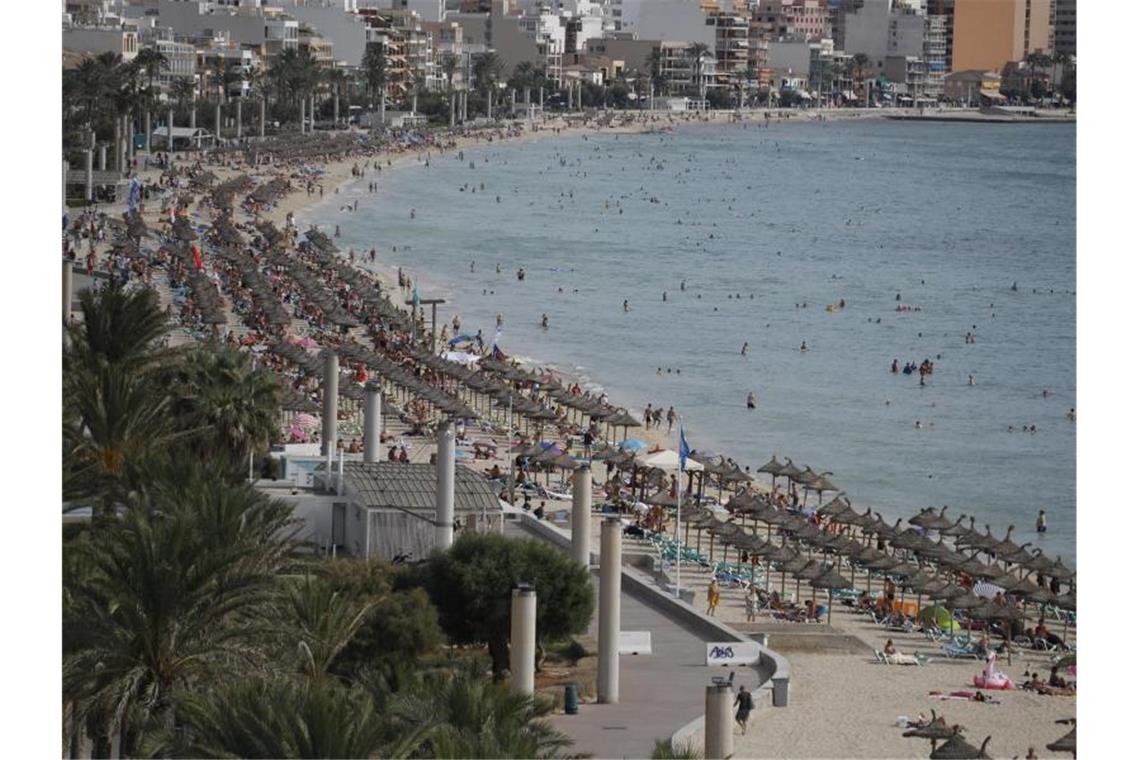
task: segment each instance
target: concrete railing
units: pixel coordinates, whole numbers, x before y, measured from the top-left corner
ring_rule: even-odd
[[[757,641],[715,619],[705,615],[691,605],[679,600],[657,585],[650,575],[636,569],[622,565],[622,590],[655,609],[707,641]],[[760,685],[753,692],[754,703],[760,704],[766,690],[771,692],[771,704],[775,707],[787,707],[790,694],[791,668],[786,658],[766,646],[766,639],[759,643],[759,660],[754,665]],[[571,546],[569,531],[535,518],[522,510],[511,509],[507,519],[515,519],[525,531],[536,537],[569,551]],[[696,733],[704,728],[703,714],[680,729],[671,737],[674,746],[680,747],[689,742]],[[591,564],[597,560],[596,553],[591,552]]]

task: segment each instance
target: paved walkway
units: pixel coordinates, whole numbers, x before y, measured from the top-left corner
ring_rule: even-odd
[[[713,675],[728,675],[727,669],[704,665],[705,639],[627,593],[621,594],[621,630],[626,631],[651,631],[653,653],[649,655],[622,655],[620,659],[619,704],[581,704],[577,715],[556,714],[547,718],[553,726],[573,738],[572,752],[589,753],[598,758],[646,758],[651,754],[655,740],[668,738],[678,729],[704,713],[704,687]],[[737,684],[742,680],[751,689],[758,686],[753,668],[736,668]],[[529,536],[522,529],[508,523],[507,535]],[[596,618],[591,622],[590,634],[597,637]]]

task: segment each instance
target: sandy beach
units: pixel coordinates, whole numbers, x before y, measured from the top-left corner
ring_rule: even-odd
[[[1052,757],[1044,747],[1069,729],[1053,722],[1075,716],[1075,698],[1043,696],[1020,690],[993,693],[999,704],[940,700],[928,694],[932,691],[972,690],[972,677],[981,670],[982,662],[943,660],[938,646],[920,634],[888,634],[865,616],[836,604],[831,626],[776,622],[762,613],[756,624],[745,624],[743,591],[725,589],[717,617],[747,632],[770,632],[774,647],[788,657],[793,672],[791,705],[785,710],[762,706],[755,713],[747,736],[736,735],[736,757],[927,757],[931,748],[926,740],[901,738],[898,717],[929,717],[931,709],[966,727],[966,738],[976,746],[992,735],[987,751],[993,757],[1023,756],[1031,745],[1040,757]],[[319,181],[327,195],[354,182],[384,181],[384,171],[412,164],[487,143],[485,134],[455,137],[453,145],[354,157],[325,164]],[[496,142],[534,140],[558,134],[564,136],[641,132],[683,122],[763,122],[763,110],[685,118],[661,114],[646,118],[638,114],[609,125],[569,123],[560,118],[546,120],[512,138],[496,138]],[[311,218],[311,207],[325,199],[294,180],[294,190],[259,215],[281,228],[290,213],[300,222],[318,223],[330,235],[335,222]],[[267,165],[224,165],[208,161],[203,163],[222,180],[247,172],[258,183],[295,172],[296,167]],[[917,652],[935,657],[925,665],[913,667],[879,665],[873,656],[890,635],[903,653]],[[1044,653],[1020,652],[1009,665],[1001,661],[998,667],[1019,683],[1026,671],[1048,676],[1049,658]],[[677,448],[677,431],[660,428],[634,428],[629,435],[647,441],[648,449]],[[479,434],[497,442],[497,457],[466,463],[477,469],[508,468],[507,437],[502,432]],[[709,572],[685,567],[682,584],[694,592],[701,607]],[[872,111],[824,111],[825,119],[863,119],[889,116],[885,108]],[[811,639],[820,632],[849,638],[844,652],[815,646]],[[427,461],[435,449],[431,439],[410,439],[409,453],[413,461]],[[628,562],[655,551],[646,542],[627,539],[625,550]],[[384,160],[383,171],[354,178],[353,167]],[[158,203],[151,203],[145,215],[148,225],[158,226],[162,215]],[[605,466],[594,464],[594,485],[604,482]],[[389,421],[389,430],[400,437],[407,429],[401,423]],[[817,113],[799,111],[792,120],[818,119]],[[235,221],[250,222],[253,217],[235,208]],[[392,294],[399,291],[383,274],[376,274]],[[383,272],[383,252],[378,250],[374,273]],[[568,509],[569,501],[546,504],[548,510]],[[669,399],[653,399],[654,406],[669,407]],[[295,332],[304,333],[303,324],[294,319]],[[640,420],[642,409],[628,410]],[[603,498],[596,487],[595,502]],[[357,327],[352,337],[364,336]]]

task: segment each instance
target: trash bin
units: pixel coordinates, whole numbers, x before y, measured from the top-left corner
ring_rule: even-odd
[[[578,692],[578,688],[576,684],[566,684],[564,692],[564,713],[570,715],[574,715],[578,713],[578,705],[579,699]]]

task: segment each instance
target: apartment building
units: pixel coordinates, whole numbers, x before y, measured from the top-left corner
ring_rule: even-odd
[[[1028,54],[1036,52],[1052,52],[1052,0],[954,0],[954,40],[952,66],[953,70],[1001,70],[1007,62],[1024,60]]]

